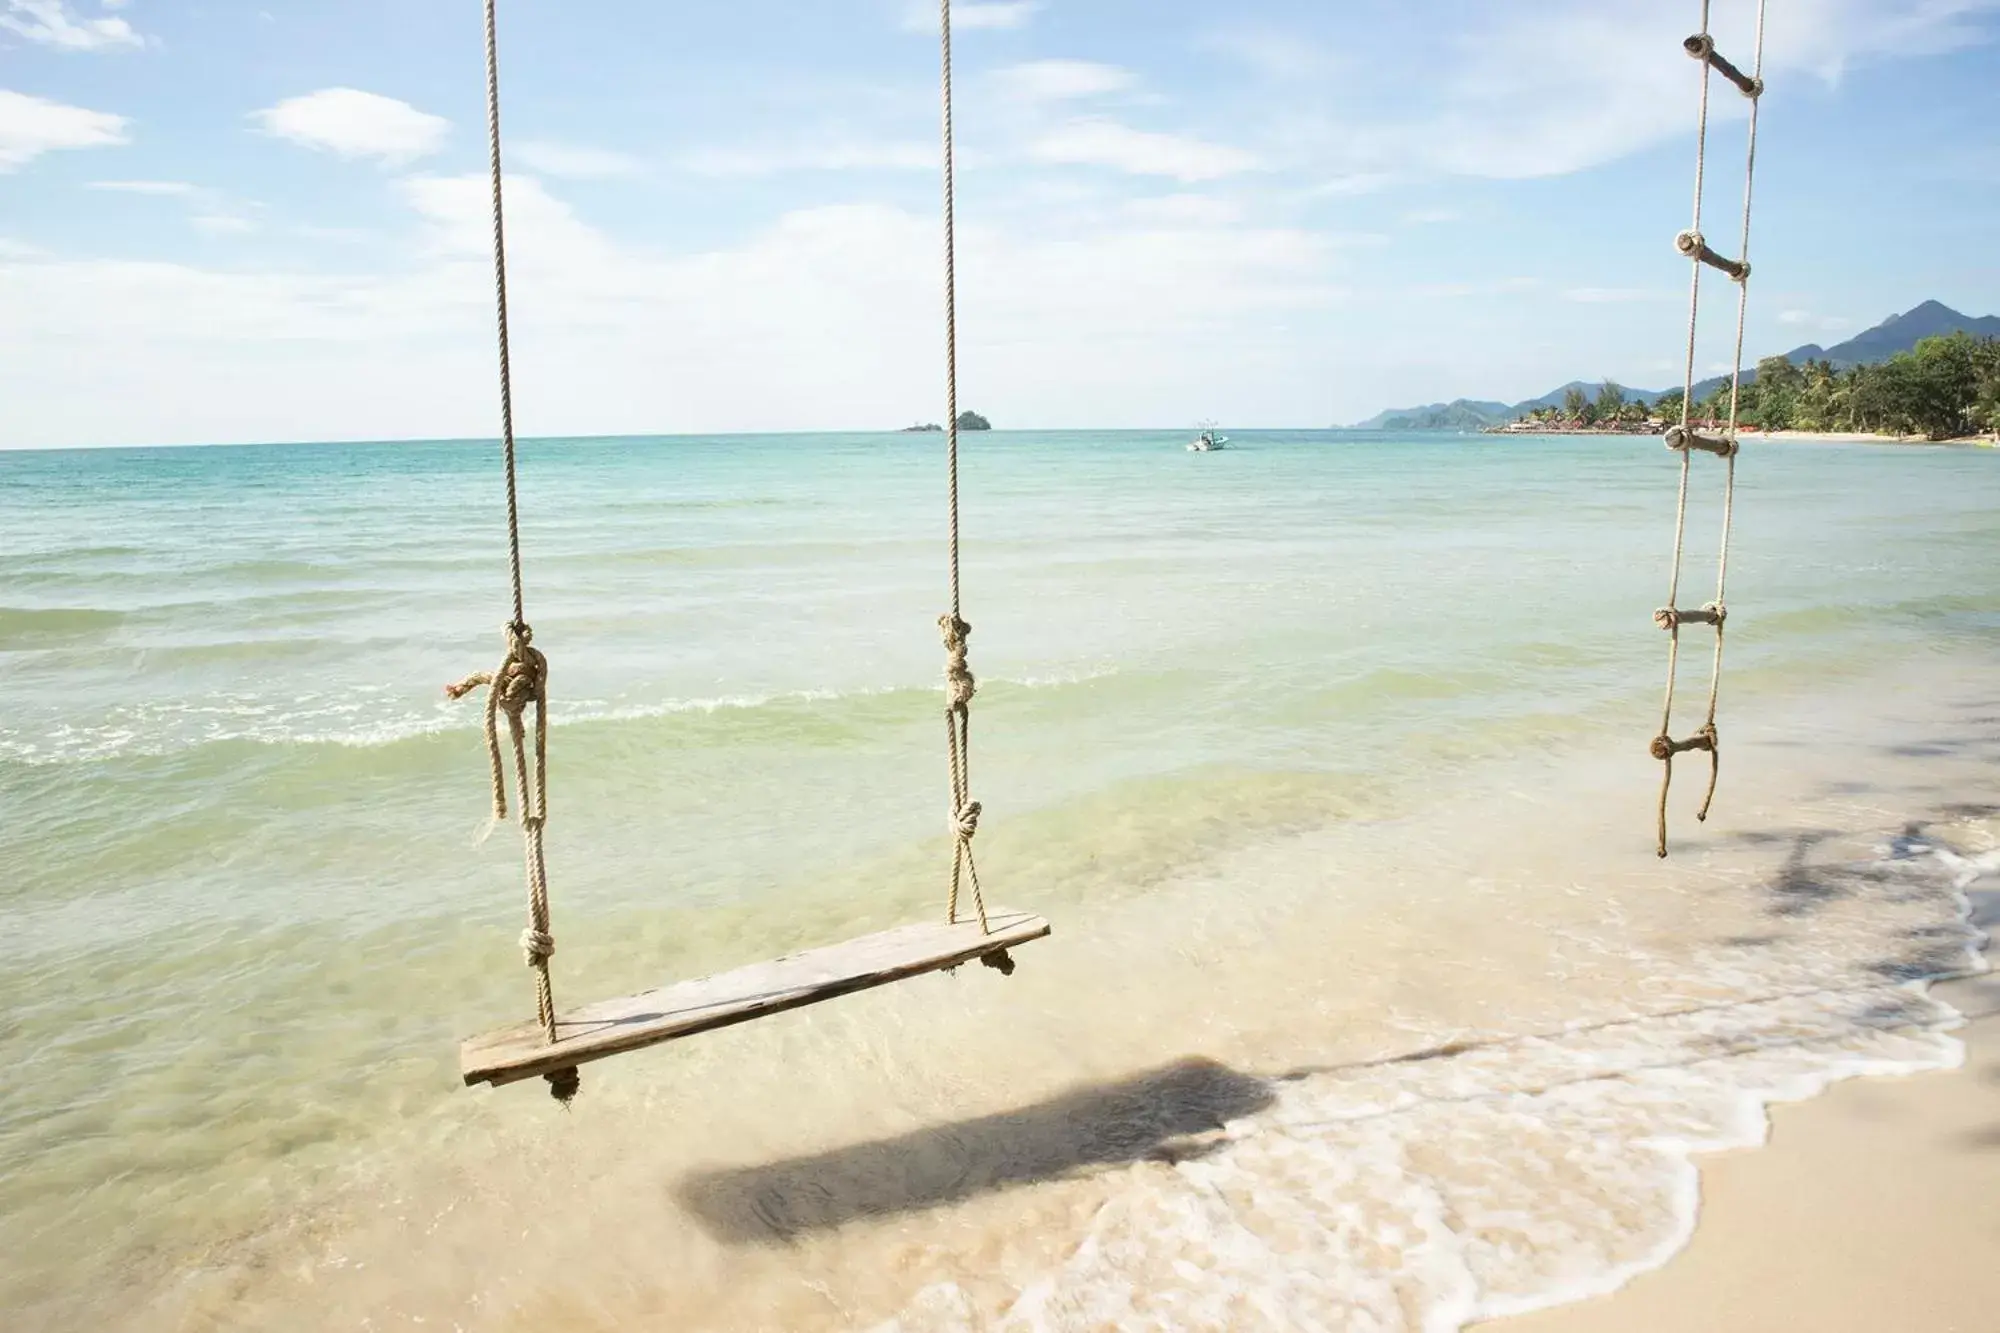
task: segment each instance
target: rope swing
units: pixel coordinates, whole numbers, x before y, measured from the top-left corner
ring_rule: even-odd
[[[937,619],[946,655],[945,713],[953,858],[946,915],[947,924],[957,924],[961,884],[969,884],[981,933],[991,933],[972,848],[982,808],[970,795],[970,704],[976,692],[976,680],[967,663],[968,641],[972,628],[961,616],[961,590],[955,255],[955,200],[952,89],[951,0],[940,0],[944,266],[944,308],[947,406],[948,546],[950,611]],[[1015,966],[1005,949],[981,956],[982,963],[1010,976]]]
[[[1751,272],[1748,256],[1759,109],[1765,85],[1761,77],[1766,0],[1758,0],[1752,69],[1748,76],[1718,53],[1709,30],[1710,2],[1702,0],[1700,31],[1682,43],[1687,55],[1701,62],[1692,224],[1675,238],[1675,248],[1692,262],[1681,421],[1665,433],[1665,445],[1681,455],[1673,560],[1667,605],[1654,612],[1655,622],[1671,636],[1661,730],[1650,742],[1650,753],[1664,763],[1658,808],[1657,855],[1667,857],[1667,806],[1675,754],[1702,749],[1711,756],[1709,782],[1696,819],[1706,821],[1719,777],[1719,740],[1716,717],[1727,610],[1725,597],[1739,439],[1738,420],[1748,281]],[[1724,76],[1750,101],[1739,257],[1731,261],[1710,248],[1701,231],[1711,72]],[[1721,436],[1698,435],[1693,425],[1693,395],[1702,270],[1706,265],[1723,273],[1737,284],[1736,323],[1727,424]],[[1681,609],[1677,603],[1682,569],[1692,457],[1695,452],[1713,453],[1724,461],[1723,513],[1715,597],[1697,610]],[[1714,650],[1705,721],[1693,734],[1679,741],[1670,736],[1682,625],[1703,623],[1714,628]]]
[[[548,970],[553,948],[545,858],[548,665],[525,618],[509,361],[495,0],[484,1],[502,428],[513,603],[501,664],[447,688],[454,699],[486,686],[485,732],[494,819],[508,817],[507,774],[498,721],[506,719],[524,839],[530,913],[521,948],[535,975],[537,1020],[473,1037],[460,1044],[460,1072],[466,1083],[500,1084],[541,1076],[565,1105],[579,1088],[578,1064],[978,960],[1006,975],[1015,969],[1009,949],[1050,935],[1049,922],[1031,913],[987,906],[972,851],[982,807],[971,795],[970,707],[977,685],[967,660],[971,625],[962,617],[950,2],[941,0],[945,367],[948,410],[947,501],[950,610],[937,620],[946,654],[944,678],[952,858],[944,920],[911,924],[556,1014]],[[961,919],[960,895],[969,886],[973,913]],[[534,711],[531,761],[526,714]]]
[[[557,1041],[556,1015],[548,963],[556,948],[551,929],[544,841],[547,804],[547,696],[549,668],[545,655],[533,645],[533,632],[525,618],[509,345],[495,0],[484,0],[487,113],[490,159],[501,416],[513,616],[504,628],[505,654],[495,670],[475,673],[446,688],[455,700],[482,686],[488,688],[483,724],[489,758],[493,820],[504,823],[508,814],[505,771],[498,731],[499,715],[506,716],[518,792],[529,903],[528,924],[519,938],[525,961],[534,971],[538,1022],[549,1045]],[[577,1068],[570,1066],[545,1073],[552,1095],[566,1105],[581,1086]],[[526,748],[524,715],[531,706],[535,710],[532,766]]]

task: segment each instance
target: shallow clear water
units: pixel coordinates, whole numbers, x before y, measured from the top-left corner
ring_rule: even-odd
[[[1676,463],[1655,441],[1263,433],[1193,456],[1175,434],[998,434],[967,437],[965,615],[972,623],[981,863],[993,897],[1057,920],[1011,982],[942,978],[586,1072],[583,1102],[555,1125],[541,1096],[455,1090],[455,1037],[525,1015],[532,995],[513,943],[525,907],[513,834],[480,840],[487,790],[476,703],[448,704],[439,687],[497,659],[508,604],[495,451],[473,442],[0,454],[0,849],[13,872],[0,886],[0,1055],[18,1074],[0,1085],[0,1306],[12,1327],[315,1326],[366,1317],[597,1327],[670,1316],[700,1327],[987,1326],[1326,1326],[1435,1327],[1594,1282],[1666,1243],[1652,1214],[1576,1187],[1504,1204],[1547,1225],[1490,1273],[1408,1166],[1469,1124],[1398,1121],[1396,1154],[1304,1140],[1286,1124],[1345,1122],[1361,1102],[1438,1107],[1436,1089],[1271,1082],[1272,1073],[1472,1030],[1505,1036],[1695,996],[1765,1034],[1753,997],[1863,974],[1894,933],[1929,929],[1960,951],[1950,874],[1893,869],[1903,898],[1847,902],[1809,937],[1716,963],[1692,927],[1761,911],[1749,889],[1783,881],[1785,859],[1735,812],[1820,800],[1863,858],[1900,812],[1842,797],[1824,769],[1894,702],[1904,727],[1975,737],[2000,626],[2000,456],[1980,450],[1758,444],[1743,458],[1722,728],[1732,747],[1717,828],[1675,816],[1691,858],[1650,865],[1646,793],[1665,649],[1649,615],[1664,593]],[[945,603],[940,437],[831,435],[525,443],[522,478],[529,617],[554,672],[551,847],[558,1000],[596,998],[936,909],[947,862],[935,620]],[[1169,1167],[1102,1153],[901,1205],[871,1185],[849,1210],[790,1229],[790,1193],[739,1226],[740,1173],[876,1137],[971,1123],[1196,1056],[1252,1072],[1105,1105],[1207,1105],[1243,1146]],[[1710,1097],[1721,1139],[1743,1096],[1866,1066],[1949,1059],[1946,1039],[1870,1023],[1886,973],[1801,1016],[1820,1053],[1653,1097],[1682,1111]],[[1254,1247],[1148,1173],[1237,1173]],[[1663,1131],[1638,1109],[1589,1101],[1570,1128],[1608,1153]],[[1698,460],[1688,589],[1711,582],[1718,474]],[[1977,782],[1972,754],[1897,755],[1899,793]],[[1523,842],[1510,765],[1533,763],[1564,809]],[[1509,930],[1613,960],[1578,980]],[[1700,1039],[1649,1027],[1614,1055],[1563,1046],[1556,1067]],[[535,1211],[505,1233],[465,1219],[529,1199]],[[1358,1248],[1325,1251],[1333,1214],[1363,1219]],[[429,1218],[426,1246],[399,1249],[389,1215]],[[862,1252],[899,1279],[841,1287]],[[985,1288],[935,1258],[988,1253]],[[1689,653],[1683,697],[1698,708],[1707,655]],[[816,1281],[835,1295],[815,1314],[784,1294]],[[1595,911],[1628,889],[1646,928]],[[1326,1174],[1333,1161],[1377,1163],[1380,1180]],[[883,1260],[892,1234],[932,1259]],[[1232,1282],[1223,1300],[1174,1264]],[[1176,1234],[1195,1257],[1145,1253]],[[640,1210],[616,1181],[649,1180]]]

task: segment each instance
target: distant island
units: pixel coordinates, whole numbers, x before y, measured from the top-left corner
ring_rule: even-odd
[[[977,413],[969,410],[960,413],[957,419],[958,428],[962,431],[983,431],[992,429],[988,419]],[[901,433],[941,432],[944,428],[935,422],[911,425],[902,429]]]
[[[1760,429],[1875,433],[1943,439],[2000,428],[2000,316],[1968,317],[1936,301],[1929,301],[1828,349],[1809,343],[1781,356],[1765,358],[1743,373],[1739,421]],[[1682,389],[1634,390],[1606,381],[1598,386],[1575,380],[1540,397],[1513,404],[1467,399],[1381,413],[1356,428],[1393,430],[1646,432],[1680,420]],[[1727,416],[1728,376],[1717,376],[1696,383],[1694,419],[1710,421]]]

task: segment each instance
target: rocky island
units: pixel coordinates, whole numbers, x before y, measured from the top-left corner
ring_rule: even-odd
[[[958,428],[962,431],[982,431],[991,429],[988,419],[973,411],[968,410],[960,413],[957,419]],[[934,422],[916,424],[902,428],[901,433],[941,432],[943,427]]]

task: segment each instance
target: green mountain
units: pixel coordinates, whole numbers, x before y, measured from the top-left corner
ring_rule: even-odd
[[[1932,299],[1908,311],[1891,317],[1832,348],[1807,343],[1785,354],[1795,365],[1825,358],[1837,369],[1884,362],[1897,353],[1910,351],[1925,337],[1964,331],[1976,336],[2000,337],[2000,316],[1969,317]],[[1356,429],[1407,430],[1472,430],[1513,421],[1539,407],[1561,405],[1568,390],[1576,387],[1593,396],[1598,386],[1595,382],[1573,381],[1543,395],[1514,404],[1461,399],[1425,407],[1388,410],[1355,425]],[[1723,375],[1696,382],[1695,398],[1703,398],[1728,381]],[[1651,404],[1669,390],[1627,389],[1625,397]],[[1755,381],[1754,367],[1742,371],[1743,383]]]
[[[1513,419],[1505,403],[1459,399],[1452,402],[1432,404],[1424,407],[1385,411],[1366,422],[1356,423],[1358,429],[1407,430],[1474,430]]]

